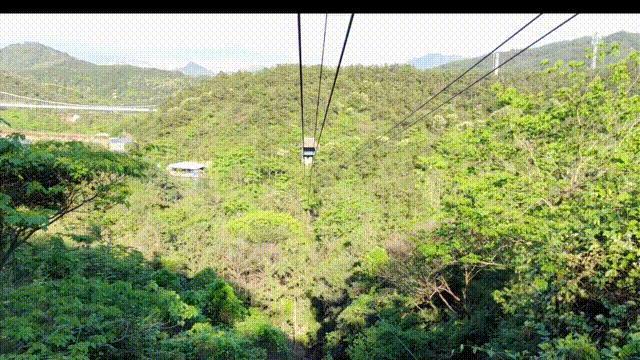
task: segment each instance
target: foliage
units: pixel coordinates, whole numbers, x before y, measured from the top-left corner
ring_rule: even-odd
[[[120,155],[94,149],[79,143],[40,143],[33,145],[25,145],[21,136],[13,136],[7,139],[0,139],[0,268],[5,265],[16,248],[27,242],[36,231],[43,229],[70,213],[87,204],[93,204],[95,209],[103,209],[111,204],[123,202],[127,193],[124,181],[125,176],[140,176],[144,165],[135,159]]]
[[[420,71],[408,66],[344,67],[338,81],[322,143],[311,170],[301,168],[299,154],[298,68],[285,65],[252,73],[220,74],[173,94],[157,113],[127,118],[112,128],[133,134],[143,144],[138,154],[159,165],[146,179],[128,179],[129,203],[98,212],[70,216],[49,231],[69,239],[95,239],[94,243],[119,244],[140,250],[148,258],[157,258],[152,279],[158,287],[179,296],[168,316],[178,326],[152,345],[155,357],[281,358],[290,354],[287,341],[294,341],[293,353],[302,356],[300,346],[306,346],[310,357],[339,359],[388,358],[564,358],[637,359],[640,347],[638,210],[640,136],[639,57],[622,46],[601,46],[597,71],[586,68],[581,58],[535,62],[543,71],[506,72],[480,84],[405,131],[378,136],[458,74],[444,70]],[[172,179],[163,173],[165,163],[194,159],[208,164],[206,180]],[[77,281],[66,256],[46,257],[46,267],[58,281]],[[305,67],[305,88],[313,88],[318,67]],[[122,268],[113,279],[138,277]],[[452,95],[468,84],[460,81],[450,89]],[[625,60],[611,63],[619,49]],[[246,302],[265,311],[246,310]],[[315,109],[311,97],[304,109]],[[330,83],[332,68],[323,83]],[[190,279],[176,272],[192,273]]]
[[[266,359],[268,350],[276,349],[284,360],[289,355],[284,336],[265,321],[261,324],[261,331],[237,331],[231,326],[248,311],[230,286],[208,269],[191,278],[144,260],[142,254],[117,247],[68,248],[58,238],[18,251],[19,265],[2,275],[4,291],[0,297],[3,306],[0,310],[0,358],[138,358],[195,359],[205,357],[213,359]],[[162,279],[173,278],[171,282]]]
[[[474,338],[470,345],[459,339],[460,345],[491,357],[527,357],[592,359],[637,356],[635,341],[630,337],[638,326],[637,289],[640,280],[637,276],[636,189],[640,149],[637,141],[640,98],[634,88],[639,56],[636,52],[624,61],[610,66],[610,76],[588,75],[580,64],[556,67],[551,72],[571,81],[547,94],[521,92],[498,83],[494,87],[499,108],[489,119],[479,118],[468,126],[447,128],[416,164],[423,179],[435,173],[447,174],[439,180],[443,190],[440,211],[435,215],[441,222],[431,231],[417,238],[416,260],[399,259],[377,277],[380,285],[411,297],[418,308],[427,303],[440,315],[427,317],[422,323],[434,329],[456,319],[468,322],[489,309],[499,318],[484,317],[484,321],[497,321],[501,331]],[[376,323],[358,333],[348,352],[354,358],[376,357],[391,351],[383,346],[385,333],[404,333]],[[507,271],[508,281],[488,284],[484,292],[473,294],[473,285],[498,271]],[[429,349],[430,337],[421,332],[423,338],[407,338],[417,349]],[[449,334],[452,339],[465,333],[462,327]],[[421,314],[415,310],[405,310],[405,314]],[[456,346],[443,344],[443,348],[456,350]],[[484,298],[482,307],[473,304]]]
[[[257,212],[250,212],[239,218],[230,221],[229,226],[230,231],[236,235],[252,242],[277,242],[284,241],[293,237],[301,236],[301,225],[293,218],[287,214],[263,211]]]

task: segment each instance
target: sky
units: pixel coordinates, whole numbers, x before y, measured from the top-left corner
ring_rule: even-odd
[[[298,63],[297,14],[0,14],[0,46],[31,41],[42,43],[81,59],[100,64],[122,63],[171,70],[183,66],[191,60],[215,72],[221,71],[254,70],[279,64]],[[483,55],[491,50],[537,14],[355,14],[343,62],[346,66],[350,64],[376,65],[404,63],[429,53],[437,53],[467,57]],[[640,34],[640,14],[581,14],[537,45],[591,35],[596,32],[602,36],[623,30]],[[321,56],[325,14],[301,14],[303,64],[319,64]],[[328,14],[325,63],[332,67],[337,64],[350,14]],[[572,14],[545,14],[501,49],[505,51],[526,46]]]

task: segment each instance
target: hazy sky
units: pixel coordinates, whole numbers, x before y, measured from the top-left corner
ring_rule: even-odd
[[[296,14],[10,14],[0,14],[0,46],[27,41],[36,41],[68,53],[81,59],[101,64],[122,63],[166,69],[175,69],[192,60],[215,71],[249,70],[282,63],[297,63],[298,59]],[[536,14],[356,14],[344,60],[345,64],[380,64],[403,63],[428,53],[438,53],[466,56],[482,55],[504,40]],[[640,33],[640,15],[586,14],[578,16],[539,44],[591,35],[595,32],[606,35],[622,30]],[[303,59],[305,63],[320,63],[324,14],[302,14]],[[348,14],[329,14],[325,63],[336,65],[349,18]],[[501,50],[524,47],[571,14],[545,14]]]

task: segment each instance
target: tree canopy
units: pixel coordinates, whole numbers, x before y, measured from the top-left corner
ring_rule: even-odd
[[[126,156],[92,148],[78,142],[64,143],[49,142],[45,143],[28,144],[23,137],[17,135],[4,139],[0,139],[0,269],[6,264],[17,247],[25,243],[36,231],[44,229],[61,218],[87,204],[92,204],[95,209],[103,209],[107,206],[123,202],[128,191],[123,180],[128,176],[142,176],[143,163],[135,159]]]

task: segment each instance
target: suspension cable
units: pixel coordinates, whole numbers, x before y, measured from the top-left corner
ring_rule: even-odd
[[[457,82],[467,74],[479,65],[490,56],[494,54],[497,50],[516,36],[525,29],[536,20],[544,14],[540,13],[520,28],[497,46],[493,50],[477,61],[470,67],[451,81],[435,94],[433,95],[426,101],[416,108],[409,114],[400,121],[396,123],[381,136],[385,136],[395,129],[422,109],[440,95],[450,88],[453,84]]]
[[[321,60],[320,67],[319,81],[317,99],[316,110],[315,115],[314,136],[314,140],[317,132],[318,118],[319,110],[320,94],[322,81],[323,69],[323,64],[325,51],[325,47],[327,28],[327,24],[328,14],[325,14],[324,30],[322,50]]]
[[[425,117],[433,113],[460,95],[467,90],[486,78],[497,70],[505,65],[517,57],[543,39],[558,29],[577,16],[578,14],[576,13],[546,33],[530,44],[526,47],[522,49],[505,61],[497,66],[496,68],[489,71],[469,85],[462,90],[452,96],[447,100],[434,109],[430,111],[405,127],[401,132],[416,124],[418,122]]]
[[[320,142],[320,141],[327,118],[329,108],[332,98],[339,73],[343,57],[352,25],[354,15],[352,12],[349,22],[344,41],[343,45],[335,75],[330,93],[325,110],[323,121],[321,125],[320,131],[316,143],[318,147]],[[318,151],[316,148],[316,154]]]
[[[498,69],[504,66],[511,61],[555,31],[567,23],[578,15],[578,12],[562,22],[527,46],[519,51],[504,62],[498,65],[496,68],[489,71],[469,85],[446,100],[439,105],[422,116],[418,118],[400,130],[399,135],[407,129],[413,126],[417,123],[435,112],[478,83],[493,73]]]
[[[298,26],[298,37],[299,59],[299,69],[300,91],[301,118],[301,147],[304,143],[304,112],[303,89],[303,80],[302,59],[302,55],[301,32],[301,14],[299,13],[297,14]]]

